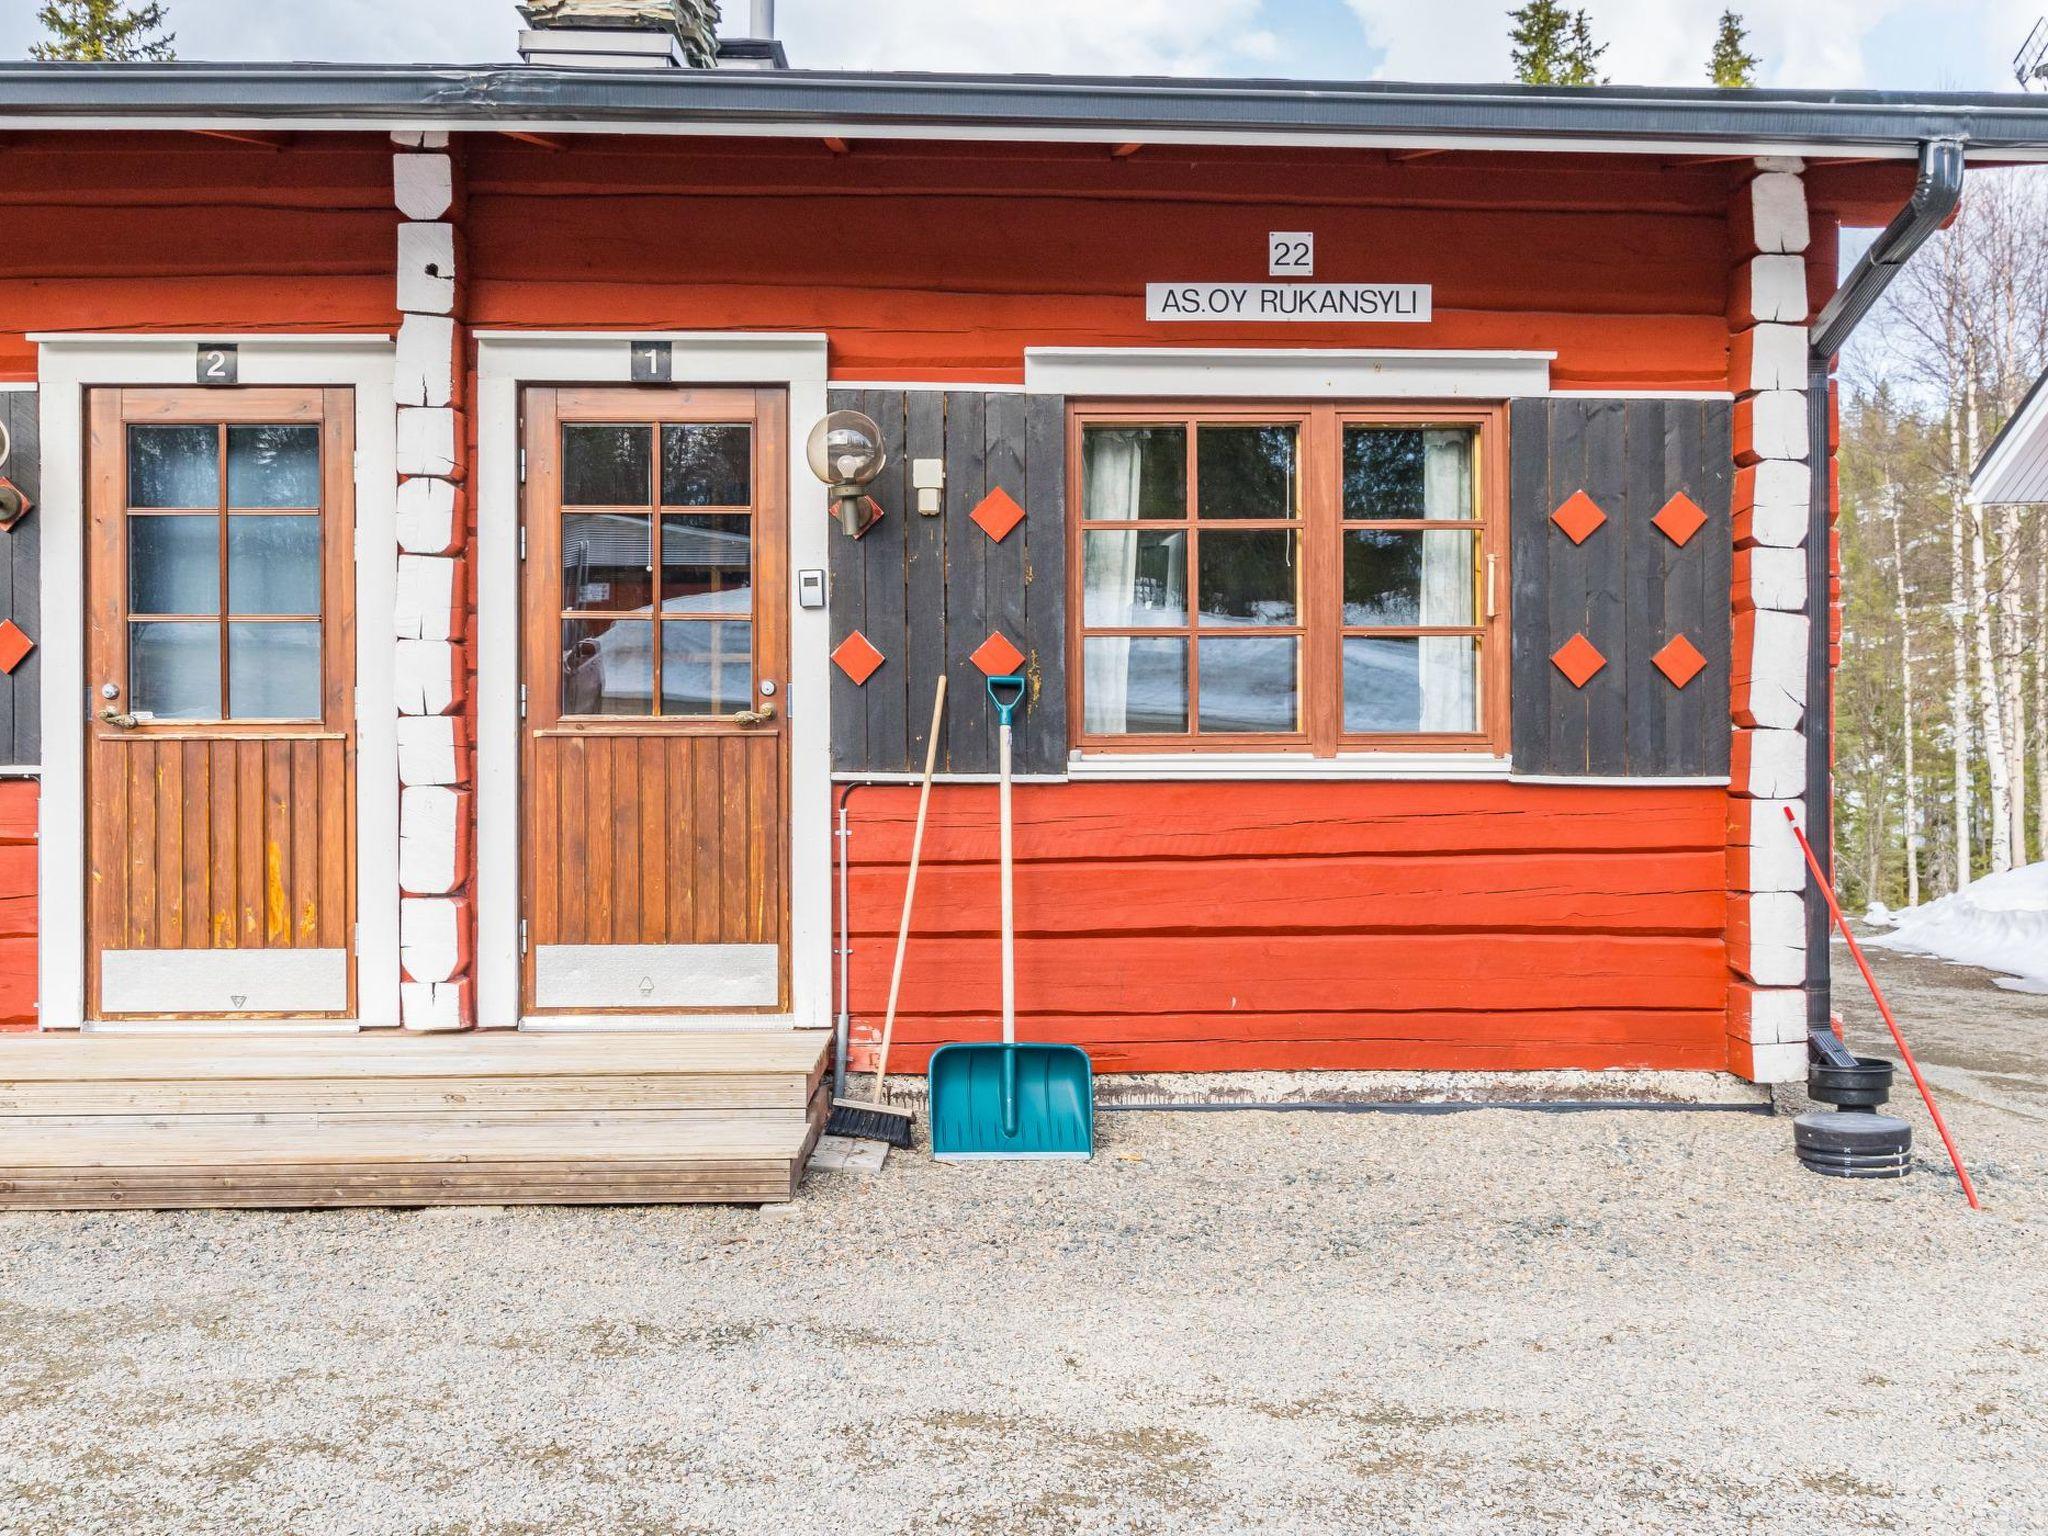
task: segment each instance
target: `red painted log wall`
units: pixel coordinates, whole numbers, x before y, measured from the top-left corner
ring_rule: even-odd
[[[1025,785],[1016,791],[1019,1036],[1082,1043],[1104,1071],[1335,1068],[1722,1067],[1726,1062],[1725,797],[1719,789],[1319,782]],[[995,790],[987,785],[936,788],[891,1065],[917,1071],[937,1043],[997,1037],[1000,1019]],[[852,1005],[861,1059],[881,1026],[915,808],[915,789],[893,786],[856,789],[851,802]]]
[[[36,1022],[37,978],[37,871],[36,852],[38,785],[34,780],[0,780],[0,1031],[33,1029]]]

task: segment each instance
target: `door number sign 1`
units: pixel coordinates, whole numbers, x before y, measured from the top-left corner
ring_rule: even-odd
[[[196,382],[204,386],[231,386],[238,383],[238,348],[235,343],[220,344],[201,344],[196,349]]]
[[[1314,232],[1277,232],[1269,232],[1269,277],[1311,277],[1314,271]]]

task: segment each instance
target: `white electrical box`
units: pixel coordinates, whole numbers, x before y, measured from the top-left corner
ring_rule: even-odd
[[[944,461],[939,458],[917,458],[910,461],[911,483],[917,494],[917,508],[921,515],[937,515],[941,510],[940,494],[944,485]]]

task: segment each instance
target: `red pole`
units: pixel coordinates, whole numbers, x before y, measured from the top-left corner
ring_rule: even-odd
[[[1846,942],[1939,1133],[1972,1210],[1982,1207],[1955,1143],[1905,1039],[1857,941],[1842,914],[1833,891],[1820,866],[1808,840],[1789,806],[1783,811],[1835,923]]]

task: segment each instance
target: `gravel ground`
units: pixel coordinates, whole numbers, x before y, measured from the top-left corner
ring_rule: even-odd
[[[1932,1163],[1899,1185],[1852,1185],[1803,1173],[1785,1120],[1741,1113],[1106,1114],[1096,1162],[942,1168],[896,1156],[881,1176],[814,1172],[797,1203],[777,1209],[0,1216],[0,1529],[9,1532],[895,1532],[2048,1531],[2048,1000],[2000,992],[1972,974],[1886,956],[1902,1010],[1923,1037],[1988,1208],[1974,1216]]]

